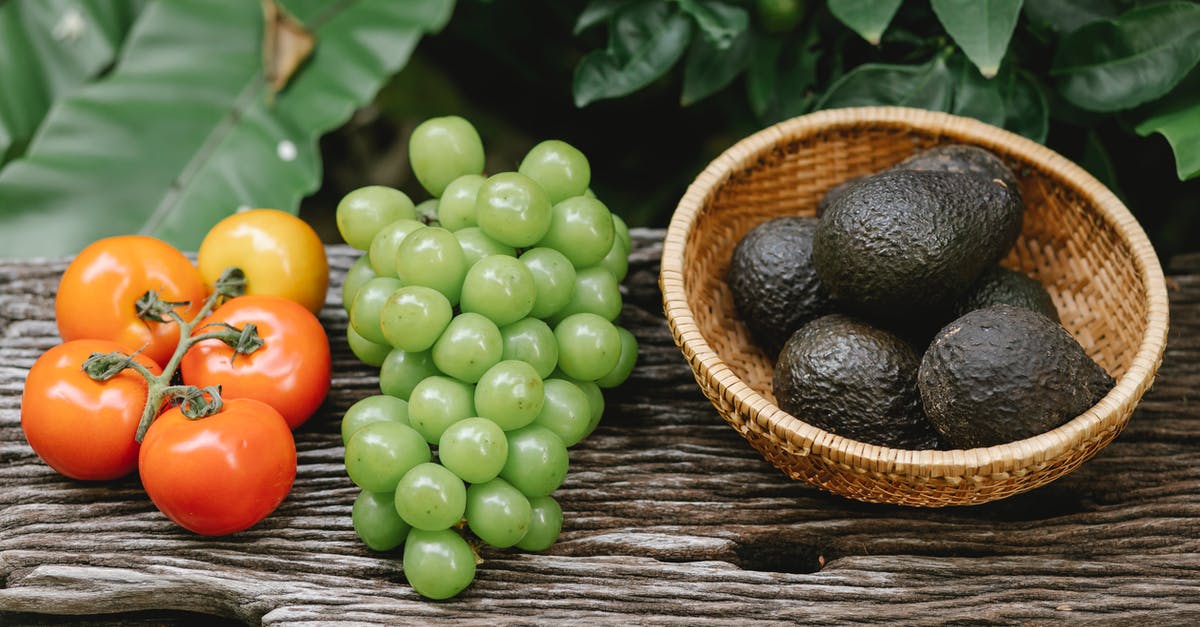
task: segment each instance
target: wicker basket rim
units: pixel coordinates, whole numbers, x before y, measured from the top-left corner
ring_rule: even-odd
[[[1161,266],[1145,232],[1120,200],[1085,170],[1048,148],[1019,135],[967,117],[904,107],[858,107],[821,111],[783,121],[740,140],[712,161],[687,188],[669,223],[662,250],[660,277],[665,313],[673,335],[698,374],[746,416],[782,440],[793,453],[817,455],[862,472],[937,478],[992,476],[1033,470],[1109,430],[1120,429],[1127,414],[1150,386],[1165,349],[1168,324],[1168,298]],[[685,245],[697,216],[717,189],[732,175],[751,166],[776,144],[822,132],[864,124],[899,127],[939,135],[1015,155],[1075,187],[1075,192],[1092,204],[1131,250],[1137,275],[1148,293],[1147,323],[1134,358],[1111,391],[1092,408],[1057,428],[1031,438],[996,446],[963,450],[903,450],[862,443],[816,428],[785,412],[740,380],[704,339],[686,299],[683,264]]]

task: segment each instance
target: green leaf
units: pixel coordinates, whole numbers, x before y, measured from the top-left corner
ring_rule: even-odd
[[[591,0],[580,14],[576,21],[573,32],[577,35],[599,24],[610,21],[617,12],[635,0]]]
[[[828,109],[858,106],[906,106],[947,112],[952,102],[955,77],[942,57],[938,56],[924,65],[864,64],[847,73],[832,85],[817,104],[815,109]]]
[[[1141,121],[1134,130],[1143,137],[1158,132],[1166,139],[1171,147],[1175,157],[1178,178],[1182,181],[1200,177],[1200,100],[1197,96],[1200,92],[1200,70],[1194,70],[1170,95],[1148,106]]]
[[[779,37],[757,37],[752,39],[750,57],[746,72],[747,96],[754,114],[760,118],[764,117],[767,111],[775,101],[777,80],[776,66],[784,44],[783,39]]]
[[[609,49],[590,52],[581,59],[575,70],[573,88],[576,107],[582,107],[597,100],[625,96],[646,86],[667,72],[680,58],[686,50],[692,34],[692,20],[671,4],[658,2],[634,4],[618,13],[611,24]]]
[[[1015,28],[1023,0],[930,0],[933,10],[945,30],[985,77],[991,78],[996,75]]]
[[[1068,101],[1086,110],[1109,112],[1132,108],[1163,96],[1182,80],[1200,59],[1200,5],[1187,2],[1171,2],[1143,6],[1132,10],[1115,19],[1094,22],[1070,33],[1061,41],[1050,72],[1056,78],[1059,91]]]
[[[746,31],[749,25],[749,16],[746,10],[740,7],[713,0],[677,0],[681,10],[692,16],[705,38],[719,50],[729,50],[738,36]]]
[[[830,11],[836,18],[864,39],[873,45],[878,45],[884,33],[901,5],[901,0],[827,0],[827,4]]]
[[[138,232],[160,237],[184,249],[195,249],[210,225],[242,206],[267,206],[295,212],[301,197],[317,188],[321,171],[317,140],[369,100],[384,80],[403,65],[422,34],[442,26],[453,8],[452,0],[358,0],[323,6],[300,3],[318,42],[312,57],[272,101],[263,76],[261,42],[263,22],[260,4],[238,0],[172,0],[148,4],[127,42],[120,61],[108,77],[83,88],[51,110],[26,155],[0,172],[0,253],[9,256],[68,254],[102,236]]]
[[[1120,14],[1120,6],[1118,0],[1025,0],[1023,10],[1027,18],[1034,23],[1047,26],[1058,33],[1066,34],[1094,21],[1112,18]]]
[[[681,105],[687,106],[703,99],[722,89],[735,79],[747,67],[750,58],[751,40],[748,30],[742,30],[727,49],[721,49],[707,37],[694,37],[685,60]]]
[[[140,5],[120,0],[13,0],[0,5],[0,165],[22,153],[53,103],[83,85],[93,80],[112,65]]]
[[[1048,131],[1049,109],[1044,93],[1034,77],[1027,72],[1004,69],[993,79],[984,79],[961,55],[955,55],[949,62],[950,71],[956,76],[953,92],[953,102],[948,112],[977,119],[1017,133],[1039,142],[1044,142]]]

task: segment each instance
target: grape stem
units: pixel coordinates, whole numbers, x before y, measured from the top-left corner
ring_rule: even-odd
[[[216,338],[234,348],[234,355],[252,353],[264,344],[252,323],[240,328],[224,323],[209,325],[216,329],[193,335],[196,325],[227,299],[242,295],[245,289],[245,276],[239,268],[229,268],[221,275],[203,306],[190,320],[184,320],[175,308],[189,304],[162,300],[154,291],[147,292],[135,304],[140,316],[147,320],[178,324],[180,342],[158,376],[135,360],[134,356],[118,351],[92,354],[83,364],[83,371],[95,381],[105,381],[128,369],[136,371],[147,381],[147,397],[135,438],[140,443],[153,420],[166,402],[177,402],[185,416],[191,419],[198,419],[218,413],[222,406],[219,387],[214,386],[202,389],[188,385],[173,385],[172,381],[185,354],[196,343]]]

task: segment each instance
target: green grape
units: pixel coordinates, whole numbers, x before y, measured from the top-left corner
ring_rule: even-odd
[[[406,541],[403,556],[403,569],[406,578],[413,589],[426,598],[441,600],[453,597],[465,589],[474,579],[476,567],[476,557],[470,546],[459,533],[451,530],[425,531],[413,528]]]
[[[408,401],[413,390],[420,382],[429,377],[439,374],[429,351],[415,352],[410,352],[399,349],[392,349],[381,365],[379,379],[381,393]]]
[[[555,328],[555,335],[559,351],[559,366],[568,377],[585,381],[594,381],[611,372],[618,362],[621,350],[621,340],[615,326],[607,320],[593,313],[576,313],[562,320]]]
[[[528,177],[517,172],[505,172],[488,177],[478,190],[475,208],[477,224],[485,234],[502,243],[516,247],[526,247],[532,245],[543,237],[549,228],[551,219],[551,203],[540,185]]]
[[[486,317],[476,313],[464,312],[453,318],[445,330],[433,346],[432,353],[434,363],[441,372],[466,382],[472,383],[477,382],[484,372],[500,361],[503,349],[503,339],[497,326]]]
[[[367,250],[377,232],[386,225],[400,219],[414,219],[416,215],[415,208],[411,200],[404,192],[384,186],[368,186],[351,191],[339,203],[336,209],[336,223],[342,237],[351,246],[360,250]]]
[[[357,359],[368,366],[377,367],[382,365],[392,349],[388,344],[377,344],[364,338],[354,330],[353,325],[347,325],[346,333],[348,346]]]
[[[433,196],[440,197],[447,185],[458,177],[469,174],[479,174],[483,172],[485,157],[481,138],[469,121],[457,116],[429,118],[416,127],[409,139],[409,154],[411,167],[420,184]]]
[[[567,198],[584,194],[590,183],[590,164],[583,153],[569,144],[560,140],[545,140],[534,146],[525,156],[518,167],[518,171],[538,182],[545,190],[551,201],[555,203]]]
[[[525,536],[530,526],[532,515],[532,509],[528,498],[520,491],[504,479],[497,478],[490,481],[471,485],[467,492],[466,520],[468,526],[474,534],[491,546],[501,548],[513,546]]]
[[[632,250],[632,242],[628,227],[622,218],[613,212],[614,231],[615,237],[623,243],[627,256]]]
[[[363,490],[359,493],[352,507],[352,524],[359,537],[371,549],[377,551],[386,551],[402,545],[410,530],[410,525],[404,522],[398,514],[394,505],[394,495],[390,493],[380,493]]]
[[[551,376],[553,378],[566,380],[574,384],[587,396],[590,409],[591,417],[585,434],[585,438],[593,432],[602,418],[605,407],[605,398],[602,390],[594,381],[582,381],[568,377],[561,369],[556,369]]]
[[[553,431],[538,425],[530,425],[508,433],[508,456],[500,476],[528,497],[546,496],[561,485],[567,473],[569,458],[567,448],[561,439]]]
[[[401,288],[392,293],[385,302],[381,311],[381,326],[384,337],[393,347],[412,352],[428,351],[452,319],[453,313],[451,304],[443,294],[429,287],[410,285]]]
[[[440,202],[440,198],[429,198],[416,205],[415,210],[419,221],[426,225],[442,226],[438,218],[439,214]]]
[[[395,421],[384,421],[369,424],[357,430],[345,444],[345,465],[347,473],[353,482],[361,488],[373,492],[392,492],[406,472],[419,464],[429,462],[431,458],[430,448],[421,435],[410,426]]]
[[[449,426],[463,419],[477,415],[474,405],[474,386],[445,376],[430,376],[418,383],[414,388],[409,398],[409,422],[430,444],[437,444],[443,433]]]
[[[423,223],[414,219],[401,219],[388,224],[382,227],[370,243],[368,254],[371,266],[377,276],[395,277],[397,256],[400,245],[407,236],[414,231],[426,227]]]
[[[551,547],[556,541],[561,531],[563,520],[563,514],[560,506],[551,496],[543,496],[529,499],[531,507],[531,520],[529,528],[526,534],[516,545],[520,549],[533,552],[543,551]]]
[[[394,494],[394,505],[401,518],[415,529],[431,531],[447,529],[462,519],[466,505],[466,488],[462,480],[449,470],[436,463],[430,462],[415,466],[400,479]]]
[[[520,360],[531,365],[540,377],[547,378],[558,364],[558,348],[554,333],[544,321],[533,317],[528,317],[500,329],[503,343],[502,360]]]
[[[553,248],[564,254],[577,269],[598,264],[612,247],[615,237],[613,216],[605,205],[599,201],[582,196],[574,196],[557,203],[552,208],[551,224],[545,236],[538,242],[538,246]]]
[[[458,241],[451,232],[441,227],[426,227],[413,232],[403,240],[398,250],[396,261],[396,274],[406,285],[420,285],[438,290],[454,305],[458,305],[462,282],[467,271],[466,259]]]
[[[489,255],[476,262],[467,272],[461,288],[461,311],[478,313],[487,317],[498,326],[503,326],[517,321],[525,317],[533,307],[537,292],[533,276],[522,262],[513,257],[505,255]]]
[[[618,283],[613,275],[601,265],[578,270],[570,300],[551,319],[559,321],[570,315],[578,313],[592,313],[611,321],[615,320],[620,314],[623,302]]]
[[[366,282],[357,292],[349,314],[349,320],[355,331],[363,338],[376,344],[389,344],[383,334],[380,319],[382,308],[388,297],[395,291],[404,286],[399,279],[388,277],[376,277]]]
[[[480,417],[470,417],[452,424],[443,432],[438,444],[439,461],[447,468],[464,481],[473,484],[489,481],[497,476],[502,468],[507,457],[507,439],[502,429],[493,421]]]
[[[476,174],[469,174],[457,178],[447,185],[441,197],[438,209],[438,219],[443,227],[455,232],[466,227],[477,226],[475,204],[478,190],[485,180],[483,176]]]
[[[589,187],[584,191],[582,195],[586,197],[595,199],[597,196],[593,190]]]
[[[626,380],[632,372],[636,363],[638,350],[638,342],[632,333],[623,327],[617,326],[617,331],[620,336],[621,348],[617,364],[609,373],[596,380],[596,384],[602,388],[610,388],[618,386]]]
[[[479,260],[486,256],[493,255],[499,255],[516,256],[516,250],[512,247],[501,243],[484,234],[478,226],[472,226],[453,231],[462,248],[468,268],[472,266]]]
[[[402,424],[409,424],[407,402],[402,399],[385,395],[373,395],[361,399],[349,407],[343,415],[341,423],[341,433],[343,446],[357,430],[371,423],[389,421],[398,422]]]
[[[561,379],[546,379],[544,383],[544,401],[542,409],[532,423],[549,429],[559,436],[565,446],[572,447],[586,436],[591,422],[592,412],[588,397],[581,388],[569,381]]]
[[[505,431],[516,429],[531,423],[541,410],[544,402],[544,389],[543,382],[533,366],[522,361],[509,360],[499,362],[482,375],[475,389],[474,400],[477,414],[493,421]]]
[[[557,313],[569,302],[574,291],[576,272],[569,259],[560,252],[551,248],[535,247],[523,252],[519,259],[529,270],[533,278],[537,294],[529,316],[545,319]]]
[[[343,281],[341,294],[343,308],[348,313],[359,289],[368,281],[377,276],[370,263],[369,255],[364,254],[358,257],[348,270]]]
[[[619,283],[626,278],[628,270],[628,253],[619,238],[614,238],[613,244],[609,251],[599,263],[598,266],[608,270]]]

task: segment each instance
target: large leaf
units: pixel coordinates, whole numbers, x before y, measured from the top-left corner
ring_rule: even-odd
[[[592,27],[611,20],[619,10],[632,3],[635,0],[591,0],[580,14],[574,27],[574,33],[579,34]]]
[[[79,86],[93,80],[113,64],[130,25],[141,5],[126,0],[13,0],[0,3],[0,165],[22,153],[49,109],[55,101],[71,93]]]
[[[662,2],[645,2],[632,5],[618,12],[611,22],[609,48],[591,52],[581,59],[574,73],[573,92],[576,106],[582,107],[597,100],[628,95],[646,86],[667,72],[681,58],[692,36],[692,20],[673,4]]]
[[[1012,131],[1039,142],[1044,142],[1048,131],[1049,109],[1046,98],[1039,84],[1029,73],[1006,68],[997,76],[991,79],[985,79],[961,56],[955,55],[948,64],[955,77],[952,103],[949,112],[977,119]]]
[[[1135,129],[1139,135],[1145,136],[1159,132],[1168,142],[1174,152],[1178,178],[1184,180],[1200,177],[1200,69],[1195,70],[1165,98],[1147,107],[1142,120]]]
[[[748,30],[742,30],[727,49],[722,49],[707,37],[694,37],[685,61],[681,105],[687,106],[703,99],[725,87],[747,67],[750,58],[751,38]]]
[[[729,50],[738,37],[747,30],[749,23],[749,13],[743,8],[715,0],[677,0],[682,11],[692,16],[704,37],[719,50]]]
[[[1184,78],[1200,59],[1200,5],[1188,2],[1171,2],[1144,6],[1132,10],[1115,19],[1098,21],[1073,31],[1061,41],[1050,73],[1057,78],[1059,91],[1070,102],[1084,109],[1107,112],[1132,108],[1163,96]]]
[[[1034,23],[1046,26],[1059,33],[1066,34],[1094,21],[1116,17],[1120,14],[1119,0],[1025,0],[1023,10],[1027,18]]]
[[[847,73],[832,85],[817,104],[816,109],[827,109],[858,106],[905,106],[942,111],[947,111],[952,103],[955,78],[943,58],[939,56],[924,65],[864,64]]]
[[[117,67],[105,79],[84,87],[52,109],[25,156],[0,171],[0,254],[8,256],[70,254],[100,236],[137,231],[161,237],[185,249],[195,249],[208,227],[240,206],[264,206],[296,211],[300,198],[316,189],[320,179],[319,136],[342,123],[355,109],[368,101],[386,78],[403,66],[421,34],[442,27],[453,7],[453,0],[357,0],[333,4],[298,0],[286,4],[314,33],[318,43],[313,55],[284,90],[272,98],[262,70],[262,15],[259,4],[242,0],[168,0],[148,5],[131,33]]]
[[[933,10],[945,30],[985,77],[994,77],[998,71],[1015,28],[1023,0],[930,0]]]
[[[879,45],[883,34],[894,17],[901,4],[901,0],[827,0],[827,4],[831,13],[840,21],[873,45]]]

